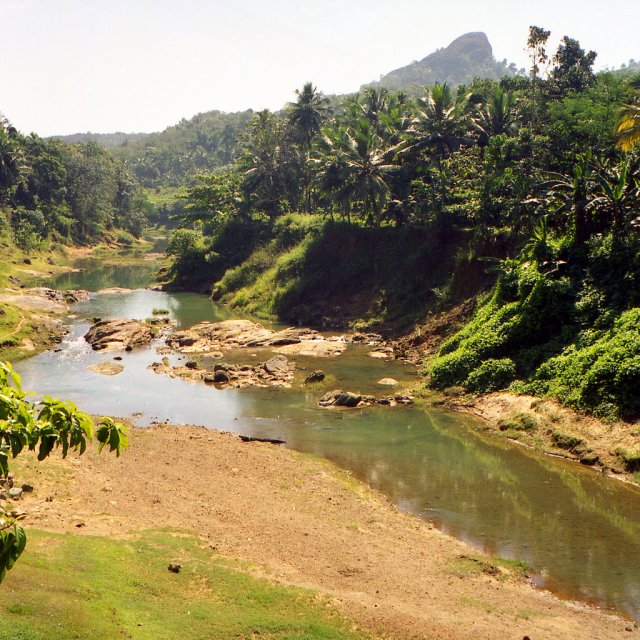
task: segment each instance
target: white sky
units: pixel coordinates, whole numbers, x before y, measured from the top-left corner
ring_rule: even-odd
[[[236,3],[211,0],[0,0],[0,109],[21,131],[48,135],[78,132],[157,131],[200,112],[218,109],[225,111],[282,107],[306,81],[312,81],[326,93],[347,93],[391,70],[423,57],[468,31],[486,31],[497,58],[528,66],[524,48],[530,23],[552,30],[550,49],[554,50],[562,34],[577,38],[584,48],[598,51],[597,67],[618,66],[631,58],[640,59],[640,1],[622,0],[612,4],[603,0],[514,2],[407,0],[240,0]]]

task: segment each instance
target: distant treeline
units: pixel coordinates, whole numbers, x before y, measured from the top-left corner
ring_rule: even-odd
[[[128,241],[142,232],[149,206],[147,199],[135,176],[123,161],[115,157],[102,146],[94,142],[70,144],[57,140],[46,140],[34,135],[26,136],[17,131],[6,118],[0,118],[0,224],[6,232],[10,232],[16,244],[25,249],[31,249],[49,237],[62,242],[88,243],[110,238]]]

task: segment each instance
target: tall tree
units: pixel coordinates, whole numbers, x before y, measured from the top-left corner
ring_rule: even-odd
[[[595,84],[596,79],[592,69],[597,55],[595,51],[586,52],[575,39],[564,36],[553,59],[554,67],[551,72],[551,79],[556,90],[563,94],[571,90],[579,92]]]
[[[536,26],[530,26],[527,46],[531,63],[530,73],[531,81],[531,127],[535,133],[537,126],[537,103],[540,78],[543,71],[543,65],[546,65],[548,61],[548,56],[546,52],[546,44],[550,35],[550,31],[544,29]]]
[[[305,161],[302,171],[303,188],[305,208],[307,212],[311,212],[312,184],[311,168],[309,162],[313,140],[319,133],[322,126],[329,114],[329,101],[312,83],[308,82],[303,87],[302,91],[296,90],[297,101],[290,103],[288,117],[296,136],[300,141],[305,151]]]

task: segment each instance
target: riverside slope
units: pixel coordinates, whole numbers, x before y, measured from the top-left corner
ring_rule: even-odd
[[[30,513],[29,526],[84,535],[126,536],[149,528],[174,527],[195,531],[220,554],[251,562],[259,573],[280,582],[312,588],[333,597],[346,615],[369,629],[393,638],[500,639],[529,637],[536,640],[586,637],[599,639],[634,638],[633,625],[623,619],[560,599],[495,566],[489,559],[478,558],[468,546],[433,529],[430,524],[397,510],[384,497],[360,484],[331,465],[308,456],[262,444],[244,444],[235,436],[197,428],[159,426],[148,429],[132,429],[131,448],[121,459],[88,451],[83,458],[52,462],[65,480],[41,478],[34,493],[26,497],[24,506]],[[5,587],[11,590],[11,573]]]

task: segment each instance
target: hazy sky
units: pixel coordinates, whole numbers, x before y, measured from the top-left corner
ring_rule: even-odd
[[[585,48],[598,51],[597,67],[617,66],[631,58],[640,59],[640,1],[622,0],[612,4],[603,0],[514,2],[403,0],[241,0],[237,2],[214,0],[0,0],[0,109],[20,130],[45,135],[79,132],[157,131],[200,112],[216,109],[227,111],[280,107],[293,98],[293,90],[310,80],[326,93],[347,93],[391,70],[422,57],[468,31],[486,31],[497,57],[527,66],[524,48],[530,23],[552,30],[551,49],[564,34],[577,38]]]

